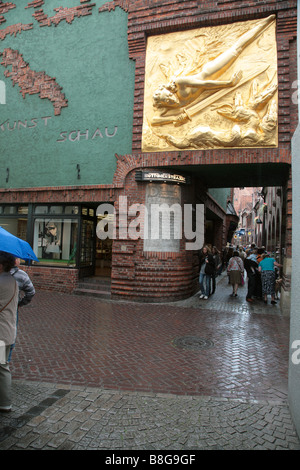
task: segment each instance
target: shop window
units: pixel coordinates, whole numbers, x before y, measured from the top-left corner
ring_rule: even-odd
[[[62,214],[63,212],[63,206],[51,206],[49,210],[49,213],[52,214]]]
[[[0,226],[13,235],[26,241],[27,231],[27,219],[25,218],[17,218],[19,217],[11,218],[2,218],[1,216],[0,222]]]
[[[40,214],[47,214],[48,212],[48,206],[36,206],[35,211],[35,213]]]
[[[28,206],[18,206],[17,209],[18,214],[27,215],[28,213]]]
[[[76,264],[77,241],[78,227],[78,220],[64,219],[36,218],[34,224],[34,235],[33,248],[41,264],[68,266],[75,266]]]
[[[16,206],[4,206],[4,214],[9,215],[11,215],[16,213]]]
[[[76,215],[79,213],[79,207],[77,206],[65,206],[65,214]]]
[[[15,205],[7,206],[9,205],[0,206],[0,226],[13,235],[17,236],[19,238],[26,240],[27,236],[27,222],[28,206],[21,206]]]

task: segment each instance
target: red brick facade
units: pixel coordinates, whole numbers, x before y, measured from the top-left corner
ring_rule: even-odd
[[[217,1],[183,0],[142,0],[128,1],[116,0],[104,4],[98,11],[110,11],[118,7],[128,12],[128,41],[130,58],[136,63],[133,124],[132,155],[116,155],[117,167],[112,184],[90,187],[35,188],[28,190],[0,190],[0,202],[41,202],[49,200],[53,202],[75,202],[104,201],[115,202],[115,208],[118,212],[118,196],[126,194],[129,204],[145,202],[145,185],[138,183],[135,179],[135,170],[157,168],[171,170],[176,167],[187,168],[192,175],[193,169],[210,165],[226,166],[231,165],[283,164],[287,166],[291,164],[291,138],[298,122],[297,105],[292,103],[292,84],[297,80],[296,39],[297,26],[296,1],[237,1],[221,0]],[[275,14],[277,19],[278,78],[279,106],[278,116],[279,134],[278,148],[223,149],[141,153],[146,49],[147,36],[256,19]],[[112,296],[146,301],[151,300],[179,299],[193,294],[197,286],[197,255],[192,251],[186,251],[183,246],[185,240],[181,240],[181,248],[179,253],[167,253],[143,252],[143,240],[117,239],[113,245],[112,278]],[[194,180],[190,186],[182,187],[182,203],[208,203],[224,222],[219,224],[216,243],[221,250],[226,240],[226,230],[225,213],[210,200],[205,200],[197,194],[197,184]],[[291,179],[285,179],[287,197],[286,218],[286,256],[291,258]],[[45,279],[54,274],[59,277],[58,272],[40,267],[39,272],[40,285],[45,281],[45,286],[51,289],[51,283]],[[66,287],[65,280],[69,279],[71,284],[76,283],[77,270],[68,270],[68,277],[57,282]],[[76,14],[89,13],[88,6],[77,7]],[[28,7],[39,6],[44,2],[29,2]],[[41,19],[40,12],[35,12],[36,19]],[[39,278],[31,271],[37,284]],[[89,9],[95,5],[90,3]],[[45,26],[49,19],[45,18]]]
[[[69,106],[64,94],[61,91],[61,87],[56,83],[56,79],[48,76],[45,72],[38,72],[31,70],[29,64],[25,62],[21,54],[17,50],[13,50],[10,48],[6,48],[1,55],[2,55],[1,65],[5,67],[11,66],[13,71],[6,70],[4,75],[12,80],[14,86],[17,84],[24,99],[27,94],[39,94],[41,99],[48,99],[53,103],[55,115],[60,115],[61,111],[61,108]]]
[[[186,166],[240,164],[291,163],[290,142],[298,121],[297,106],[291,102],[291,85],[297,79],[296,60],[296,2],[256,1],[249,2],[233,1],[161,1],[150,0],[131,2],[128,11],[128,39],[130,56],[136,63],[133,139],[133,156],[118,156],[118,165],[114,181],[121,185],[129,174],[124,187],[126,194],[133,193],[135,201],[143,201],[144,197],[142,193],[137,194],[138,189],[130,173],[135,168]],[[270,15],[276,13],[277,21],[278,72],[279,98],[279,144],[277,149],[244,149],[238,150],[224,149],[175,152],[141,153],[141,145],[143,110],[143,97],[145,73],[145,63],[147,36],[188,29],[254,19]],[[193,268],[196,260],[189,253],[189,260],[185,259],[185,255],[181,252],[180,256],[175,256],[171,264],[155,255],[146,257],[133,242],[130,250],[131,256],[118,250],[117,262],[112,274],[113,293],[118,294],[126,291],[128,295],[136,295],[140,298],[154,297],[155,288],[158,296],[166,295],[174,298],[182,294],[181,289],[187,294],[192,291],[195,278]],[[291,187],[290,180],[286,180],[287,200],[286,216],[287,220],[286,245],[286,255],[291,258]],[[121,271],[127,277],[128,281],[121,281]],[[119,268],[123,259],[127,268]],[[129,257],[132,261],[128,263]]]
[[[38,268],[29,266],[25,266],[21,268],[27,272],[31,279],[36,289],[40,289],[49,290],[53,291],[60,292],[72,293],[78,284],[78,269],[63,269],[59,268],[42,266]]]

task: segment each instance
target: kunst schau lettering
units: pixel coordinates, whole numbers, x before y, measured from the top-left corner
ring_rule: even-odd
[[[194,208],[192,204],[184,204],[183,207],[178,203],[170,204],[164,203],[160,204],[156,203],[146,205],[138,203],[128,206],[127,196],[120,196],[118,203],[118,212],[113,205],[108,203],[100,204],[97,209],[97,216],[99,220],[96,229],[97,237],[102,240],[107,239],[119,239],[124,240],[128,239],[135,240],[139,239],[157,241],[158,247],[164,247],[169,240],[186,240],[185,245],[186,250],[196,250],[200,249],[203,243],[203,220],[204,208],[203,204],[197,204]],[[157,251],[167,251],[163,249]]]
[[[38,126],[39,122],[41,122],[46,128],[48,124],[48,120],[52,119],[51,118],[50,116],[44,116],[46,117],[17,120],[11,121],[8,119],[2,122],[0,122],[0,128],[2,132],[6,132],[17,131],[21,129],[32,129]],[[1,99],[1,93],[0,95],[0,101]]]
[[[115,125],[113,129],[106,127],[103,129],[98,128],[95,130],[91,131],[87,129],[84,131],[79,130],[75,130],[70,132],[64,131],[60,133],[59,138],[56,142],[64,142],[68,141],[73,142],[79,142],[82,140],[89,140],[87,139],[95,140],[93,139],[113,138],[117,133],[118,127]]]
[[[118,131],[118,126],[107,126],[102,128],[98,128],[91,130],[88,129],[82,130],[64,131],[60,132],[57,142],[79,142],[87,140],[93,140],[97,141],[100,139],[109,139],[115,137]],[[51,125],[51,116],[46,116],[42,117],[38,117],[22,119],[16,119],[12,120],[8,119],[0,121],[0,128],[1,132],[8,133],[20,131],[37,128],[40,126],[45,127],[49,126],[49,122]],[[4,83],[0,81],[0,104],[6,104],[5,87]]]

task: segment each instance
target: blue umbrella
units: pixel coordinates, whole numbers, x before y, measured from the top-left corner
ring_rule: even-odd
[[[30,245],[25,241],[11,234],[1,227],[0,228],[0,250],[11,254],[18,258],[25,260],[30,260],[39,261],[32,249]]]

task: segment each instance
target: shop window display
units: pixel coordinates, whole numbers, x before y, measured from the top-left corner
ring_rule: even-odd
[[[78,229],[78,221],[70,219],[60,219],[36,218],[34,225],[34,235],[33,248],[41,263],[45,264],[56,265],[56,264],[70,266],[76,266],[77,237]]]

